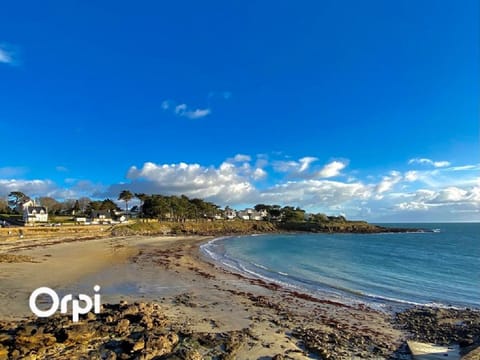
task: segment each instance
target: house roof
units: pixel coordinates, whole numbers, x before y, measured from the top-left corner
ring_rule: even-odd
[[[47,208],[42,206],[27,206],[26,209],[29,214],[31,214],[35,211],[36,213],[40,213],[42,211],[46,213],[47,213]]]
[[[104,215],[106,217],[110,218],[111,216],[111,215],[110,211],[106,210],[93,210],[91,216],[94,217],[98,217],[100,215]]]

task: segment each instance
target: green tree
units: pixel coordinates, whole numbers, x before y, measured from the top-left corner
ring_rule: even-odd
[[[146,199],[150,197],[144,193],[135,193],[135,197],[140,201],[139,211],[140,217],[143,217],[145,213],[144,214],[143,206]]]
[[[266,210],[268,212],[272,207],[273,206],[262,204],[258,204],[254,206],[254,208],[257,212],[259,211]]]
[[[329,220],[328,216],[322,213],[318,213],[313,215],[311,221],[317,223],[325,223],[329,221]]]
[[[170,211],[170,204],[168,200],[165,196],[159,195],[152,195],[146,197],[143,202],[142,211],[144,215],[149,218],[155,218],[164,219]]]
[[[115,211],[120,211],[120,209],[115,202],[110,199],[107,198],[101,202],[100,210],[106,210],[111,212],[112,213]]]
[[[110,199],[106,199],[102,201],[91,201],[87,207],[87,214],[91,215],[93,211],[100,211],[98,210],[109,211],[111,214],[115,211],[120,210],[116,203]]]
[[[269,215],[269,218],[272,219],[279,220],[281,217],[282,213],[280,205],[272,205],[267,211]]]
[[[305,210],[300,209],[299,207],[295,208],[291,206],[286,206],[282,208],[283,221],[288,222],[304,222],[305,220]]]
[[[123,190],[120,194],[118,198],[118,200],[126,201],[125,202],[125,211],[128,212],[128,202],[133,199],[134,196],[132,192],[128,190]]]
[[[8,196],[8,205],[13,209],[18,210],[19,205],[24,202],[29,200],[31,199],[27,195],[22,192],[18,191],[12,191]]]

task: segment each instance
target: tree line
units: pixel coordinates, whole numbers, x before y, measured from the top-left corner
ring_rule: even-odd
[[[186,196],[134,193],[128,190],[122,190],[116,200],[125,202],[125,214],[130,215],[134,214],[140,218],[176,221],[181,222],[189,220],[195,220],[225,218],[225,214],[228,207],[224,209],[214,203],[198,198],[190,198]],[[122,211],[114,200],[108,198],[101,200],[94,200],[87,197],[82,197],[78,199],[68,199],[60,202],[51,197],[40,197],[35,200],[36,205],[43,206],[48,209],[49,214],[56,215],[90,216],[94,211],[107,211],[113,214]],[[347,220],[342,216],[328,216],[322,213],[312,214],[307,214],[305,210],[298,207],[263,204],[254,205],[254,210],[264,214],[264,220],[288,222],[300,222],[307,221],[317,223],[334,222],[343,222]],[[28,195],[18,191],[14,191],[9,194],[7,201],[0,199],[0,213],[7,214],[18,213],[19,205],[31,199]],[[130,208],[128,206],[135,198],[138,204]]]
[[[47,197],[39,197],[35,199],[35,204],[38,206],[46,207],[50,215],[90,215],[95,210],[116,211],[120,211],[120,209],[116,203],[111,199],[97,200],[93,200],[87,197],[81,197],[77,199],[67,199],[63,201],[59,201],[52,197],[45,196]],[[21,214],[20,205],[34,199],[20,191],[13,191],[8,196],[8,200],[0,199],[0,213],[7,214]]]

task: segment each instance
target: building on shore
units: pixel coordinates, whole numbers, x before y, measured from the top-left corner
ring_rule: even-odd
[[[27,225],[32,225],[36,223],[44,223],[48,222],[48,212],[46,207],[40,206],[35,206],[31,205],[33,206],[28,206],[24,207],[23,212],[23,220],[26,226]]]

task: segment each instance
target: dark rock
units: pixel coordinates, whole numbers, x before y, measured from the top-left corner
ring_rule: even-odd
[[[124,335],[128,333],[128,329],[130,324],[130,321],[127,319],[123,319],[119,320],[115,328],[115,332],[119,334],[120,335]]]
[[[411,335],[412,339],[419,341],[434,343],[444,345],[449,345],[453,343],[459,343],[460,347],[470,346],[473,344],[480,344],[480,311],[451,309],[441,309],[416,307],[402,312],[395,315],[394,323],[400,328],[407,330]]]

